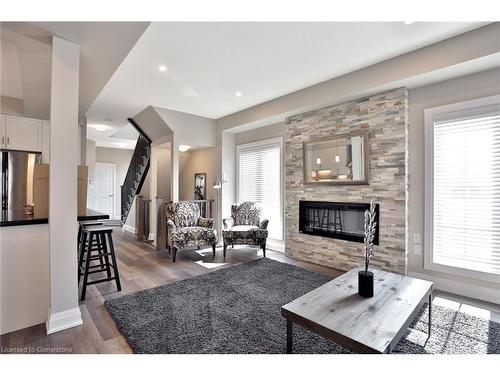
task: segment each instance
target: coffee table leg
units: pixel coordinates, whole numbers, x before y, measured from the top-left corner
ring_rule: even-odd
[[[429,309],[428,313],[429,317],[428,324],[428,334],[429,338],[431,336],[431,332],[432,318],[431,319],[432,313],[432,291],[429,295],[429,304],[428,302]]]
[[[293,323],[291,320],[287,319],[287,348],[286,350],[287,354],[291,354],[293,349]]]

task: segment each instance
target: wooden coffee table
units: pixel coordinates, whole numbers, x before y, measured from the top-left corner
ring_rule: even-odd
[[[287,319],[287,353],[292,353],[292,345],[293,323],[298,324],[357,353],[390,353],[404,334],[411,323],[426,302],[429,302],[429,324],[428,335],[431,335],[431,310],[433,283],[423,280],[384,271],[371,269],[374,273],[375,285],[374,298],[365,298],[358,295],[358,272],[362,268],[356,268],[281,307],[281,315]]]

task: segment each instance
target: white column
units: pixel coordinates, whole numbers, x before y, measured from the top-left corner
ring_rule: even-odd
[[[50,252],[50,308],[48,320],[46,325],[48,334],[82,324],[81,314],[78,303],[76,236],[77,232],[77,164],[79,159],[78,134],[79,50],[79,46],[53,36],[52,53],[51,99],[50,165],[49,188],[49,230]]]
[[[150,174],[150,190],[149,195],[151,200],[150,205],[150,210],[149,212],[150,216],[148,240],[153,240],[153,244],[156,245],[157,223],[157,211],[158,213],[156,202],[157,204],[158,188],[158,146],[154,147],[151,147],[150,166],[148,173]]]
[[[86,165],[86,153],[87,131],[87,119],[85,116],[84,118],[79,125],[79,150],[80,158],[79,165]]]
[[[179,172],[180,174],[179,167],[179,153],[178,146],[179,148],[179,143],[177,139],[174,134],[171,144],[172,145],[171,150],[171,201],[175,202],[179,201],[179,178],[180,180]]]
[[[221,137],[221,145],[222,149],[221,154],[221,160],[222,170],[221,181],[223,175],[225,178],[225,182],[222,187],[221,220],[226,217],[229,217],[231,212],[231,205],[236,202],[236,155],[235,134],[223,130]]]

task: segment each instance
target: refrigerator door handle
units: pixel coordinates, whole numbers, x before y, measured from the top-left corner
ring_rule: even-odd
[[[11,137],[7,136],[7,148],[11,147],[10,146],[10,138]]]
[[[1,141],[1,146],[0,147],[3,148],[4,146],[4,139],[5,139],[3,135]]]

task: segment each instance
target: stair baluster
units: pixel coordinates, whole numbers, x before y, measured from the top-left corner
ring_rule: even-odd
[[[124,224],[130,211],[135,195],[139,193],[141,189],[150,166],[151,146],[151,141],[140,133],[123,185],[121,187],[121,218],[122,224]]]

